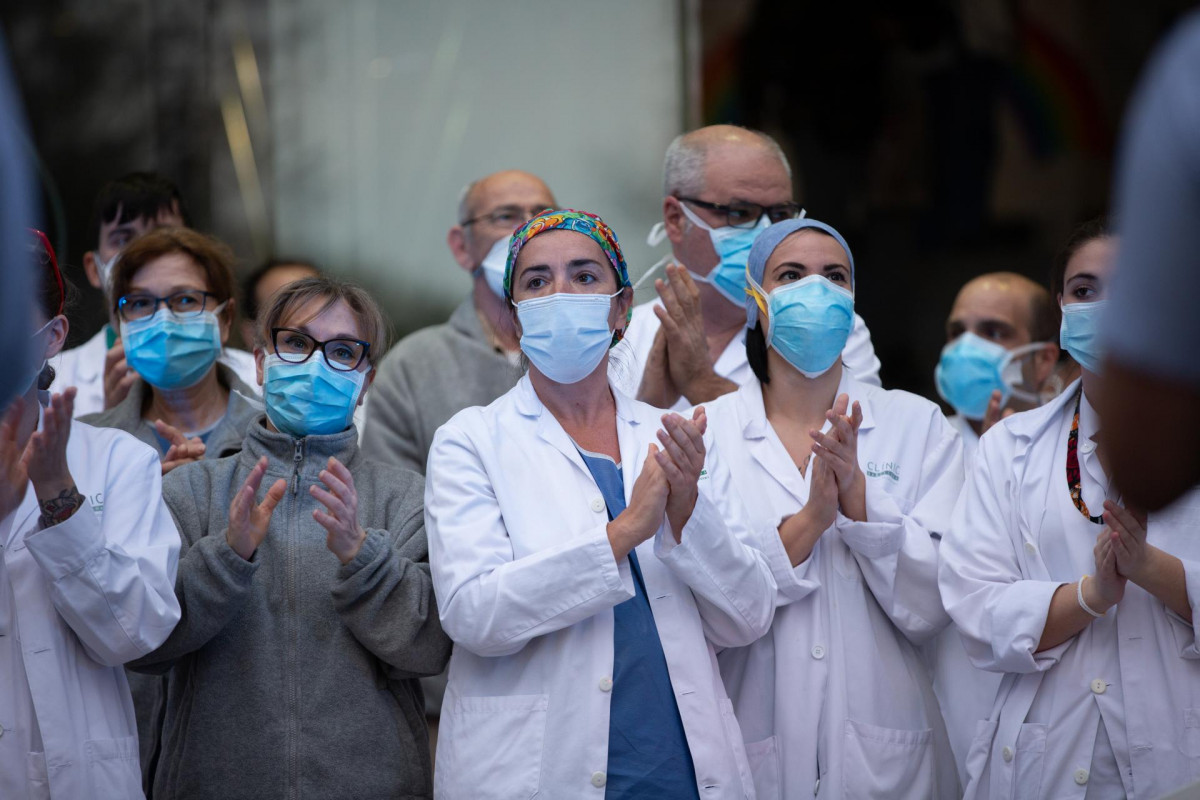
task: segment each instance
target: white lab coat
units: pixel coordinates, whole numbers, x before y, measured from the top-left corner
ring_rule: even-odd
[[[937,537],[945,528],[963,480],[961,443],[936,405],[907,392],[885,390],[858,382],[845,371],[837,391],[860,403],[863,415],[858,441],[859,460],[865,475],[868,522],[854,522],[841,515],[816,544],[809,558],[794,569],[776,530],[782,519],[799,511],[808,500],[811,471],[802,476],[767,419],[757,379],[707,405],[709,427],[772,566],[780,592],[772,631],[753,644],[720,653],[721,670],[744,734],[759,800],[808,797],[957,798],[959,785],[927,667],[916,648],[950,623],[937,591]]]
[[[1128,583],[1122,603],[1065,643],[1035,654],[1045,624],[1051,597],[1059,586],[1095,572],[1093,547],[1101,526],[1087,521],[1070,500],[1066,478],[1066,446],[1078,381],[1048,405],[1004,419],[982,437],[976,461],[941,548],[940,588],[948,610],[962,633],[972,660],[980,667],[1006,673],[990,717],[979,722],[967,761],[969,798],[1082,798],[1088,793],[1098,728],[1102,720],[1130,798],[1154,798],[1200,777],[1200,656],[1196,629],[1137,586]],[[1148,541],[1183,560],[1194,621],[1200,623],[1200,491],[1191,492],[1166,511],[1149,515]],[[1084,500],[1093,514],[1101,508],[1106,484],[1086,419],[1093,414],[1084,400],[1078,441]],[[1123,792],[1119,784],[1090,787],[1104,797]]]
[[[635,306],[631,321],[623,341],[629,343],[628,361],[616,361],[609,374],[619,381],[620,389],[631,397],[636,397],[653,343],[661,324],[653,309],[663,304],[660,299]],[[881,365],[875,353],[869,332],[862,318],[856,312],[853,327],[842,354],[843,364],[860,382],[877,386],[881,385],[879,373]],[[745,330],[736,334],[714,364],[716,374],[742,386],[755,379],[745,351]],[[685,397],[681,397],[672,408],[677,411],[686,409],[691,405]]]
[[[142,797],[134,710],[122,664],[152,651],[166,639],[181,615],[173,587],[181,540],[161,497],[161,471],[157,453],[128,434],[75,422],[66,453],[73,478],[88,502],[64,523],[40,531],[38,507],[31,483],[20,506],[0,523],[0,741],[0,799],[13,800],[56,798],[111,800]]]
[[[442,625],[455,642],[440,723],[434,791],[440,800],[531,797],[603,799],[606,777],[614,635],[613,607],[635,595],[628,558],[615,561],[606,532],[608,518],[605,501],[567,433],[543,406],[526,375],[516,387],[485,408],[466,408],[436,432],[429,459],[424,507],[432,571]],[[719,675],[714,647],[746,645],[769,629],[776,590],[766,558],[738,537],[749,533],[725,523],[713,501],[730,491],[728,473],[710,448],[695,510],[677,545],[666,525],[636,549],[703,798],[753,798],[753,789],[739,728]],[[661,411],[614,392],[626,501],[660,425]]]
[[[978,721],[987,717],[993,706],[1002,678],[1002,674],[977,668],[969,658],[959,630],[951,624],[938,634],[926,647],[928,657],[932,664],[934,689],[940,705],[962,785],[967,785],[966,758]],[[959,434],[963,442],[965,471],[969,474],[980,438],[963,416],[957,414],[948,418],[949,423]]]
[[[49,362],[56,372],[52,387],[53,391],[60,392],[71,385],[77,388],[74,410],[75,418],[104,411],[104,392],[103,373],[107,351],[106,326],[80,346],[63,351]],[[219,360],[231,368],[246,385],[258,389],[255,360],[252,353],[229,347],[223,349]]]

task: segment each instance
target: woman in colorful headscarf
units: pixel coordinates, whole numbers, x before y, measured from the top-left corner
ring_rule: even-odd
[[[442,714],[436,781],[438,798],[595,797],[729,798],[753,796],[738,726],[717,671],[715,649],[749,644],[769,628],[776,588],[763,556],[742,541],[740,523],[722,520],[714,500],[730,491],[728,475],[705,440],[706,416],[701,408],[689,419],[657,410],[621,395],[608,381],[609,354],[628,326],[632,290],[617,238],[600,218],[580,211],[544,211],[512,235],[504,285],[530,369],[517,386],[489,406],[461,411],[437,432],[431,449],[426,490],[426,522],[435,587],[443,627],[455,642]]]
[[[780,591],[771,633],[747,647],[724,650],[720,667],[742,726],[759,799],[822,797],[953,798],[959,793],[956,769],[927,670],[916,648],[949,623],[938,596],[936,539],[945,529],[963,479],[961,440],[934,404],[922,398],[861,383],[844,370],[841,354],[854,321],[854,261],[849,247],[838,231],[814,219],[799,219],[772,224],[755,240],[747,264],[746,349],[755,380],[710,404],[711,433],[732,474],[733,483],[770,560]]]

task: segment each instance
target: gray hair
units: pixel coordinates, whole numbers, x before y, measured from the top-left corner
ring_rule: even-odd
[[[472,193],[478,182],[476,179],[466,184],[461,191],[458,198],[458,206],[457,224],[461,224],[468,219],[469,211],[469,202]]]
[[[709,137],[703,136],[704,128],[678,135],[668,147],[664,161],[663,178],[663,196],[697,196],[704,191],[704,171],[708,148],[712,145]],[[738,127],[742,131],[749,134],[781,161],[790,181],[792,173],[787,157],[778,143],[769,135],[760,131]]]

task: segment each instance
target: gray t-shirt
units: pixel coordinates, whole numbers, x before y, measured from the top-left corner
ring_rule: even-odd
[[[1200,386],[1200,317],[1195,304],[1200,294],[1200,11],[1187,16],[1155,53],[1141,81],[1125,125],[1116,190],[1119,233],[1118,264],[1109,295],[1110,302],[1102,330],[1102,342],[1111,358],[1145,372]]]

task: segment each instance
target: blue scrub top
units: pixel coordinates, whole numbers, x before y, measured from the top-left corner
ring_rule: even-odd
[[[634,580],[635,597],[614,606],[614,655],[606,791],[605,800],[624,800],[628,798],[699,798],[693,763],[636,553],[632,550],[628,556]],[[604,498],[610,518],[616,518],[625,508],[622,468],[608,457],[577,448]]]

